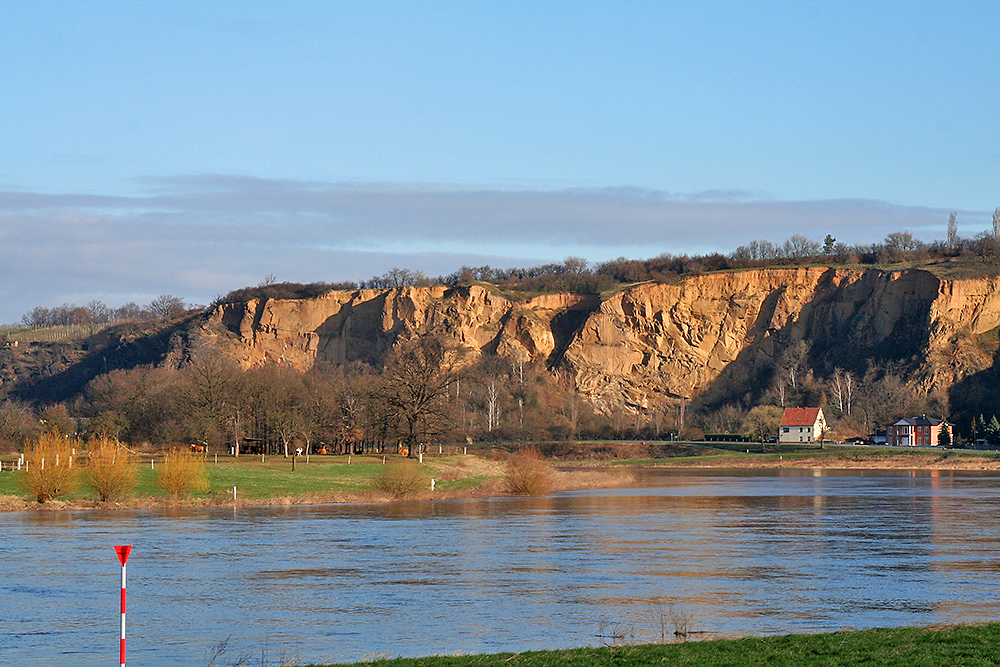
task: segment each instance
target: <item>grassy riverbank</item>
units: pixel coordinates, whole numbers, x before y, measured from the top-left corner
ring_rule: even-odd
[[[652,665],[714,667],[935,667],[946,665],[981,667],[1000,665],[1000,624],[990,624],[924,629],[909,628],[850,631],[822,634],[798,635],[653,645],[625,646],[467,656],[440,656],[411,659],[376,660],[364,664],[384,667],[548,667],[555,665],[566,667],[644,667]]]
[[[740,443],[661,443],[654,446],[662,456],[655,458],[626,458],[641,443],[576,443],[570,451],[562,451],[553,462],[568,469],[555,475],[552,490],[619,486],[629,480],[628,467],[715,468],[721,469],[762,468],[891,469],[1000,471],[1000,452],[840,446],[752,444]],[[360,456],[326,456],[298,457],[293,471],[291,458],[272,456],[206,457],[210,487],[181,500],[171,499],[155,485],[155,467],[161,460],[158,456],[148,455],[140,458],[139,483],[135,490],[114,506],[125,508],[167,506],[208,506],[242,504],[281,505],[333,502],[382,502],[393,498],[375,488],[375,479],[388,465],[403,460],[398,456]],[[413,493],[409,499],[444,498],[503,495],[500,480],[505,468],[500,460],[492,456],[427,454],[419,470],[427,478],[424,490]],[[0,510],[47,509],[78,509],[104,507],[85,483],[57,500],[41,505],[19,484],[22,473],[10,470],[13,457],[7,456],[0,476]],[[604,467],[605,473],[578,469],[584,467]],[[434,492],[430,490],[430,479],[435,479]]]
[[[400,456],[323,456],[299,457],[293,466],[292,459],[278,456],[207,457],[206,462],[209,488],[180,499],[172,499],[155,484],[155,468],[163,459],[148,455],[139,459],[139,484],[133,491],[111,506],[117,508],[140,508],[164,506],[292,505],[337,502],[381,502],[397,499],[377,489],[376,478],[389,466],[405,462]],[[423,478],[419,488],[405,496],[410,500],[503,495],[501,480],[506,467],[500,461],[473,455],[425,455],[423,463],[418,466],[418,475]],[[76,490],[40,505],[21,484],[22,472],[10,469],[11,456],[6,458],[0,478],[0,510],[107,508],[81,478]],[[555,472],[550,490],[617,486],[631,479],[626,471],[575,471]]]
[[[702,443],[684,445],[699,449],[686,455],[666,458],[633,458],[612,462],[612,464],[636,467],[742,468],[818,468],[841,469],[914,469],[937,470],[1000,470],[1000,452],[944,449],[933,450],[896,447],[863,447],[848,445],[783,445],[752,443]]]

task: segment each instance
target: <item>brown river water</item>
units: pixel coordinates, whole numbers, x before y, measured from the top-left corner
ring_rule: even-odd
[[[673,638],[675,629],[698,631],[692,638],[998,620],[1000,613],[1000,476],[957,471],[645,470],[626,488],[569,492],[541,498],[466,499],[415,503],[124,511],[12,512],[0,515],[0,665],[109,665],[118,659],[120,569],[112,545],[134,544],[128,564],[128,659],[131,666],[207,666],[218,643],[229,640],[216,665],[230,665],[248,653],[252,664],[278,664],[282,659],[356,661],[377,657],[515,651]]]

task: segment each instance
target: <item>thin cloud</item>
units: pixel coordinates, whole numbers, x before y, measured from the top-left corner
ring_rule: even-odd
[[[449,273],[464,265],[525,266],[578,255],[595,262],[622,256],[642,258],[665,253],[727,252],[757,237],[779,242],[796,233],[821,240],[827,233],[847,243],[878,241],[891,232],[906,229],[925,240],[943,238],[949,211],[863,200],[775,201],[740,190],[676,194],[634,188],[572,189],[496,189],[427,184],[331,183],[261,179],[227,174],[134,179],[139,191],[128,196],[0,191],[0,240],[5,250],[0,279],[10,289],[0,308],[0,322],[14,321],[33,306],[100,298],[113,304],[171,293],[199,303],[272,274],[281,280],[310,281],[362,280],[397,266],[423,270],[431,275]],[[971,236],[988,225],[991,212],[959,212],[960,234]]]

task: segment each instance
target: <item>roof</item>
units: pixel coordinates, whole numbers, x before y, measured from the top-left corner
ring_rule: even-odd
[[[810,427],[814,426],[821,412],[821,408],[786,408],[784,412],[780,426],[784,427],[789,426],[806,426]]]
[[[902,418],[892,425],[930,426],[936,426],[942,424],[942,421],[931,417],[923,416],[918,417]]]

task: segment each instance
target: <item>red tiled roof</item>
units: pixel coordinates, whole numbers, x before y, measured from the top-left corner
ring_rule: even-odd
[[[780,426],[813,426],[818,417],[821,408],[786,408],[784,412]]]

